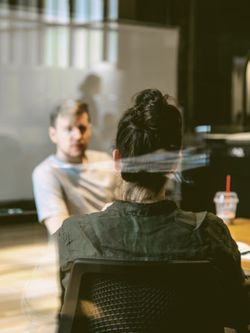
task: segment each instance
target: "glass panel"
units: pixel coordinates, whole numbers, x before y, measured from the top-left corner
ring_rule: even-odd
[[[25,63],[26,41],[26,36],[25,32],[16,30],[15,31],[12,36],[11,41],[11,46],[12,52],[11,56],[14,65],[21,65]]]
[[[44,13],[46,22],[47,21],[53,21],[57,18],[56,17],[57,4],[55,0],[45,0],[45,6]]]
[[[67,0],[57,0],[57,22],[62,23],[68,23],[69,21],[69,4]]]
[[[69,63],[69,30],[66,26],[65,28],[62,28],[58,29],[57,40],[58,44],[57,51],[57,65],[60,67],[68,67]]]
[[[103,0],[75,0],[75,5],[74,22],[79,23],[85,23],[93,21],[102,21],[103,19]]]
[[[108,8],[109,8],[108,18],[111,20],[117,20],[118,18],[118,0],[109,0],[109,4]]]
[[[5,64],[9,63],[9,57],[10,39],[10,35],[8,30],[6,29],[9,27],[9,23],[6,19],[6,21],[0,21],[0,27],[1,31],[0,36],[0,51],[1,49],[0,56],[0,64]]]
[[[79,68],[83,68],[87,67],[88,60],[87,57],[87,53],[89,41],[89,34],[88,30],[78,29],[73,32],[72,36],[73,40],[72,45],[72,63],[73,67]]]
[[[35,19],[38,17],[37,10],[38,0],[19,0],[18,3],[18,10],[17,14],[19,18],[20,17],[27,19]]]
[[[65,27],[61,28],[50,28],[46,29],[45,42],[45,65],[50,66],[64,67],[68,67],[69,63],[69,30]]]
[[[48,28],[47,30],[46,28],[45,39],[45,53],[44,57],[45,61],[45,65],[50,66],[52,66],[56,64],[57,56],[56,57],[57,49],[57,32],[55,28]]]
[[[29,16],[30,18],[35,19],[38,17],[38,0],[28,0],[28,4]]]
[[[67,0],[45,0],[45,20],[50,22],[67,23],[69,22],[69,5]]]
[[[34,166],[53,151],[53,147],[47,136],[48,118],[49,111],[62,99],[83,96],[91,104],[93,123],[100,125],[93,134],[91,144],[93,149],[99,149],[111,152],[117,121],[120,116],[120,112],[126,108],[131,98],[137,91],[149,87],[156,87],[175,96],[176,92],[178,48],[178,29],[167,29],[152,27],[133,26],[112,24],[96,24],[83,27],[44,25],[38,22],[39,26],[29,22],[12,21],[8,27],[8,19],[0,19],[0,63],[5,65],[0,65],[0,107],[1,113],[0,134],[4,134],[11,143],[19,145],[18,151],[11,148],[1,140],[4,154],[8,154],[9,159],[4,159],[0,164],[0,174],[5,176],[1,177],[0,196],[1,200],[32,198],[31,172]],[[24,160],[23,164],[17,160],[20,156]],[[70,63],[68,51],[72,53]]]
[[[7,0],[3,0],[2,2],[1,0],[0,7],[0,17],[3,17],[8,15],[9,13],[9,5]]]
[[[91,0],[90,13],[90,20],[93,21],[102,21],[103,19],[103,0]]]
[[[39,38],[40,36],[39,31],[33,30],[27,32],[28,42],[27,48],[28,52],[27,61],[26,60],[27,65],[34,65],[34,66],[38,65],[39,53]]]
[[[108,58],[107,60],[112,63],[116,63],[117,62],[118,52],[118,32],[114,31],[109,31],[108,34]]]
[[[103,31],[96,31],[90,30],[89,35],[90,33],[90,39],[89,56],[89,60],[91,65],[95,64],[102,61],[103,59]]]
[[[77,23],[85,23],[89,21],[90,11],[90,0],[75,0],[75,6],[74,21]]]

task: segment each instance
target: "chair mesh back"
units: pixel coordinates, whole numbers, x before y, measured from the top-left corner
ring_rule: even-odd
[[[100,318],[93,318],[91,321],[91,327],[94,332],[107,332],[107,328],[111,332],[142,332],[146,330],[150,330],[161,322],[165,316],[169,317],[171,311],[168,310],[169,307],[173,307],[175,296],[174,290],[167,290],[164,292],[157,288],[153,288],[147,285],[131,284],[125,281],[119,281],[99,279],[97,280],[93,289],[93,301],[100,310],[101,314]]]
[[[151,285],[149,278],[142,282],[134,280],[128,278],[98,277],[92,278],[87,281],[85,279],[81,290],[78,311],[74,332],[81,332],[81,320],[85,320],[85,328],[87,321],[88,332],[102,333],[105,332],[121,332],[126,333],[153,332],[186,333],[190,332],[195,333],[202,333],[209,332],[211,333],[222,332],[213,326],[213,331],[206,329],[207,321],[203,312],[188,306],[192,295],[184,288],[177,287],[174,281],[168,281],[167,287],[159,282],[159,286]]]

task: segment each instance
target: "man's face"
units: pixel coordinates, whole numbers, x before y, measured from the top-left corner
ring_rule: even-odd
[[[49,133],[50,137],[53,143],[57,144],[57,157],[62,160],[71,163],[81,163],[85,154],[90,137],[91,133],[91,124],[89,123],[88,114],[84,112],[81,116],[72,119],[70,116],[64,115],[59,115],[56,120],[55,127],[49,127]]]

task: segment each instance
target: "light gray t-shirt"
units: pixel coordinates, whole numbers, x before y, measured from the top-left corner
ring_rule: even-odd
[[[90,150],[86,150],[86,156],[89,163],[73,164],[64,162],[60,160],[53,154],[47,158],[35,168],[32,175],[33,187],[38,216],[40,222],[46,219],[57,215],[66,214],[70,215],[79,214],[86,214],[100,211],[106,203],[114,200],[117,187],[117,177],[113,169],[113,162],[110,156],[106,153]]]

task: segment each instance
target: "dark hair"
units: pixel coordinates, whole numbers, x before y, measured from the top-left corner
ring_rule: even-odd
[[[50,125],[55,128],[56,120],[59,115],[65,115],[73,117],[71,118],[76,118],[80,116],[85,113],[89,114],[88,115],[88,120],[91,121],[88,108],[88,104],[80,100],[76,100],[70,99],[69,100],[65,100],[62,104],[56,107],[54,111],[50,114]]]
[[[134,98],[134,105],[125,112],[119,122],[116,139],[116,147],[119,151],[121,159],[125,158],[138,156],[151,153],[161,149],[168,151],[179,151],[182,144],[182,123],[180,113],[176,107],[168,103],[168,96],[162,94],[158,89],[146,89],[137,94]],[[142,170],[135,172],[124,172],[122,167],[122,177],[125,181],[132,182],[151,190],[156,193],[161,189],[166,180],[165,173],[159,172],[149,172]]]

